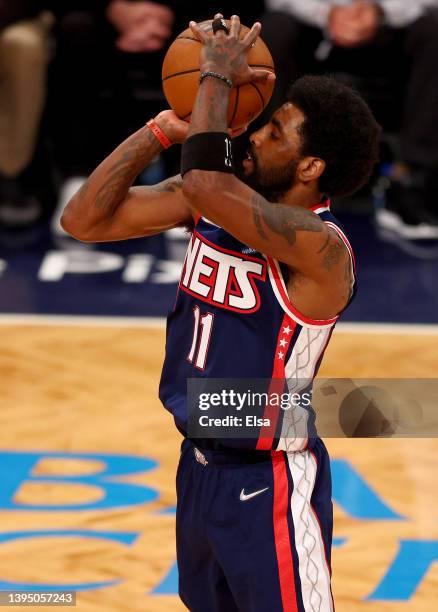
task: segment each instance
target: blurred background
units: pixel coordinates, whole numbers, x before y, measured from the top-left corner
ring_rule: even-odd
[[[380,163],[369,186],[352,200],[334,202],[334,210],[345,222],[359,261],[359,282],[364,289],[345,316],[352,321],[437,322],[438,312],[435,288],[436,261],[438,257],[438,73],[438,0],[384,0],[380,2],[319,0],[256,0],[251,3],[201,3],[188,7],[182,0],[166,3],[125,0],[0,0],[0,286],[0,311],[11,313],[44,313],[142,315],[164,315],[178,275],[171,263],[180,261],[184,250],[184,235],[179,232],[122,245],[80,245],[67,237],[58,224],[62,209],[87,175],[118,143],[166,106],[161,87],[161,64],[169,44],[191,19],[204,20],[220,8],[226,16],[239,11],[243,23],[251,24],[256,18],[263,22],[263,36],[274,57],[277,73],[276,90],[269,106],[250,129],[258,128],[283,101],[289,82],[305,73],[329,73],[358,89],[369,102],[383,128]],[[174,147],[155,160],[138,178],[138,184],[153,183],[179,171],[179,147]],[[86,272],[94,274],[86,301],[75,290],[88,283]],[[245,150],[245,135],[236,146],[237,153]]]
[[[0,0],[0,407],[0,474],[0,588],[74,588],[80,592],[80,610],[179,610],[174,549],[174,474],[180,440],[156,396],[164,343],[164,318],[172,306],[188,238],[182,229],[139,240],[95,245],[79,243],[64,233],[58,222],[65,204],[99,162],[126,137],[167,106],[161,89],[161,65],[168,46],[190,19],[205,20],[219,10],[227,17],[236,12],[246,26],[261,19],[262,35],[274,58],[278,80],[270,105],[249,130],[256,129],[283,102],[289,82],[306,73],[330,74],[361,91],[382,125],[381,160],[369,185],[353,198],[333,202],[333,211],[344,224],[357,256],[359,292],[333,339],[321,375],[332,377],[436,377],[438,362],[438,69],[438,0],[270,0],[201,2],[125,0]],[[438,596],[436,505],[438,491],[432,485],[438,464],[437,441],[387,440],[330,442],[336,491],[335,590],[342,610],[395,610],[435,610]],[[161,154],[137,179],[137,184],[153,184],[179,171],[179,146]],[[244,135],[236,145],[236,156],[246,148]],[[111,491],[108,481],[121,483]]]

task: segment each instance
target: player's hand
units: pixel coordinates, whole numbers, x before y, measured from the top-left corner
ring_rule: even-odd
[[[173,110],[166,110],[161,112],[155,117],[155,121],[173,144],[180,144],[184,143],[188,136],[189,124],[188,122],[181,119],[175,114]],[[248,125],[235,130],[229,129],[228,131],[230,138],[235,138],[243,134],[247,130]]]
[[[169,139],[174,144],[181,144],[186,140],[188,133],[189,123],[179,118],[173,110],[166,110],[161,112],[155,117],[155,121]]]
[[[194,21],[190,22],[190,27],[193,33],[203,44],[200,61],[200,72],[210,71],[217,72],[230,79],[234,85],[240,85],[251,82],[272,80],[276,77],[269,71],[250,68],[247,61],[247,54],[259,35],[262,25],[257,21],[243,39],[238,39],[241,27],[239,16],[233,15],[231,19],[231,24],[229,34],[219,30],[214,36],[208,36]],[[216,14],[214,18],[222,18],[222,14]]]

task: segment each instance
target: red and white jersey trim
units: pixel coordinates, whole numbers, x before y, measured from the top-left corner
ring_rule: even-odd
[[[269,392],[270,395],[276,393],[281,394],[284,390],[283,380],[286,378],[285,369],[285,359],[294,335],[296,325],[287,314],[285,314],[277,336],[277,341],[272,374]],[[261,428],[257,445],[257,450],[268,450],[272,449],[272,445],[276,430],[279,417],[279,411],[277,406],[273,406],[268,403],[264,412],[264,418],[268,419],[269,425]]]
[[[356,263],[355,259],[354,252],[348,239],[342,230],[335,224],[329,221],[325,221],[326,224],[334,230],[335,230],[345,245],[348,251],[350,257],[351,267],[352,282],[351,283],[351,290],[352,292],[356,281]]]
[[[312,207],[311,210],[316,214],[320,214],[324,212],[330,211],[330,207],[322,204],[315,207]]]
[[[353,272],[355,272],[356,266],[355,258],[353,250],[349,241],[345,234],[340,228],[340,227],[333,223],[329,221],[325,221],[326,225],[327,225],[336,231],[339,236],[344,243],[349,253],[351,261],[352,262]]]
[[[310,386],[315,376],[316,370],[331,336],[333,328],[307,328],[301,329],[297,336],[288,360],[284,366],[284,373],[290,394],[301,393]],[[275,450],[283,450],[287,452],[292,452],[304,450],[308,442],[308,420],[309,414],[305,407],[293,406],[283,414],[282,430],[278,436],[279,440]]]
[[[222,227],[218,225],[213,222],[207,218],[203,216],[199,218],[201,219],[207,223],[207,224],[212,225],[218,228],[222,229],[224,228],[220,228]]]
[[[285,312],[296,322],[304,327],[319,328],[325,328],[332,327],[337,321],[339,316],[326,320],[318,320],[307,317],[298,311],[292,304],[289,299],[286,287],[278,261],[268,256],[267,256],[269,276],[273,291],[278,301]]]
[[[223,229],[222,227],[214,223],[199,213],[197,213],[194,219],[195,223],[195,228],[201,220],[201,219],[207,223],[207,224],[212,225],[218,228]]]
[[[330,211],[330,203],[331,205],[330,199],[328,199],[310,208],[310,210],[316,214],[320,214],[324,212]]]

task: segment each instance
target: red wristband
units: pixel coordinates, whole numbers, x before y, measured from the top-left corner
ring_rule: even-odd
[[[152,119],[147,122],[147,126],[152,132],[157,139],[165,149],[169,148],[172,144],[172,143],[163,131],[155,121]]]

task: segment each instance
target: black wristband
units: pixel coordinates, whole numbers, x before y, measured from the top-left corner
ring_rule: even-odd
[[[181,174],[182,176],[190,170],[194,169],[210,171],[215,171],[227,173],[234,173],[232,153],[232,143],[226,132],[205,132],[194,135],[187,139],[182,148],[181,165]]]

